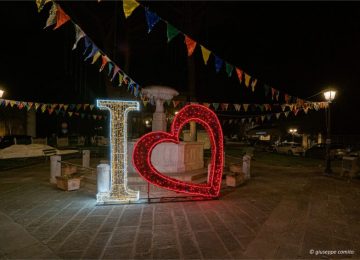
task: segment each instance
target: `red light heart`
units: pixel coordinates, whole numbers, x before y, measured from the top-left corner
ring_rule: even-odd
[[[176,116],[172,124],[170,133],[159,131],[148,133],[140,138],[135,145],[133,153],[133,164],[140,175],[149,182],[153,184],[169,190],[208,197],[219,197],[223,168],[223,136],[221,126],[215,113],[206,107],[201,105],[188,105],[181,109]],[[211,150],[212,150],[210,171],[208,175],[208,180],[206,184],[197,184],[181,181],[164,175],[157,171],[151,162],[151,153],[155,146],[160,143],[165,142],[179,143],[179,135],[183,126],[190,121],[195,121],[203,126],[208,133],[211,144]]]

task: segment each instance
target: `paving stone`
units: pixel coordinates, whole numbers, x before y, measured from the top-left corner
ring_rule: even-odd
[[[211,259],[217,259],[230,258],[230,256],[227,252],[225,248],[219,238],[217,237],[215,232],[209,231],[205,231],[207,232],[195,232],[195,236],[199,246],[201,252],[204,258]]]
[[[117,247],[106,247],[104,253],[102,257],[104,259],[129,259],[131,258],[132,248],[128,246],[119,246]]]
[[[179,259],[179,253],[178,249],[174,246],[175,247],[159,248],[154,248],[153,255],[154,259]]]

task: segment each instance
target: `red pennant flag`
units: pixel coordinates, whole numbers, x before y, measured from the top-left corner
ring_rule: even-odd
[[[243,77],[243,72],[240,68],[236,68],[236,72],[238,76],[238,78],[240,82],[241,83],[242,83]]]
[[[194,51],[196,46],[196,42],[190,38],[186,35],[185,36],[185,43],[187,47],[188,55],[189,56],[191,56],[192,55]]]
[[[104,68],[105,66],[109,61],[108,57],[106,55],[102,55],[102,63],[100,68],[99,71],[100,73]]]
[[[59,5],[57,5],[57,14],[56,12],[57,18],[57,22],[55,27],[54,30],[60,27],[68,21],[70,20],[70,17],[63,11]]]
[[[177,106],[180,102],[180,101],[173,100],[173,101],[174,108],[178,107]]]
[[[221,107],[223,111],[226,111],[228,107],[228,104],[226,103],[221,103]]]

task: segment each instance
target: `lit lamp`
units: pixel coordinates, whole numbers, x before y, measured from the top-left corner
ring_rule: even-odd
[[[289,131],[292,135],[292,141],[294,144],[294,136],[297,132],[297,129],[289,129]]]
[[[0,97],[1,99],[4,93],[4,91],[0,89]]]
[[[325,109],[326,125],[327,130],[326,141],[326,167],[324,173],[327,174],[327,175],[332,173],[331,166],[330,150],[331,146],[331,128],[330,117],[331,119],[330,112],[330,106],[336,95],[336,91],[334,90],[326,90],[324,93],[325,100],[329,103],[328,104],[326,111]]]

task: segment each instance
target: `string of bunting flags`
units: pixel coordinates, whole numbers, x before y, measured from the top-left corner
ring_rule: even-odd
[[[194,53],[196,48],[201,50],[202,57],[205,65],[207,65],[210,57],[213,57],[215,66],[216,73],[219,73],[223,67],[226,73],[229,78],[236,72],[240,85],[243,83],[247,89],[251,87],[252,92],[255,92],[255,87],[259,86],[258,79],[244,71],[243,69],[228,62],[223,59],[208,48],[197,42],[188,35],[184,33],[164,19],[160,17],[154,12],[147,7],[135,0],[123,0],[123,10],[126,18],[129,18],[134,11],[140,6],[144,9],[145,16],[148,28],[148,34],[152,31],[156,24],[161,21],[166,24],[167,43],[170,43],[176,36],[181,35],[184,37],[184,43],[187,49],[187,55],[190,56]],[[283,95],[283,99],[287,104],[292,102],[296,103],[299,98],[288,94],[266,84],[263,85],[265,97],[271,94],[271,99],[274,100],[279,101],[281,92]]]
[[[75,117],[75,116],[79,117],[83,119],[85,118],[97,120],[106,120],[107,116],[106,115],[91,113],[92,111],[96,111],[101,112],[92,104],[55,104],[32,102],[11,100],[5,99],[0,99],[0,107],[4,108],[9,107],[13,108],[17,108],[20,110],[25,109],[29,112],[32,108],[36,111],[40,111],[43,113],[59,115],[71,117]]]
[[[75,35],[75,42],[72,49],[74,50],[77,48],[79,41],[83,39],[85,48],[83,54],[85,57],[85,61],[91,60],[91,64],[100,64],[99,72],[102,72],[106,67],[108,72],[107,74],[112,82],[117,81],[119,86],[125,86],[129,91],[142,100],[144,107],[149,103],[154,105],[154,100],[150,100],[141,95],[141,86],[132,79],[101,50],[95,44],[76,23],[74,23],[71,19],[61,8],[58,4],[51,0],[36,0],[39,13],[48,2],[52,4],[44,29],[54,25],[54,30],[59,28],[64,24],[69,21],[74,25]],[[261,110],[261,112],[270,111],[275,108],[280,107],[283,113],[292,111],[295,116],[302,109],[306,115],[309,109],[321,109],[327,106],[327,102],[310,102],[284,93],[284,104],[242,104],[220,103],[212,103],[200,102],[204,105],[216,111],[244,111],[244,112]],[[220,70],[223,62],[223,60],[207,49],[202,45],[198,44],[175,27],[152,12],[145,6],[145,12],[146,20],[148,24],[148,32],[150,33],[154,26],[161,20],[167,24],[167,36],[169,42],[180,33],[184,35],[186,44],[188,48],[188,55],[192,55],[197,45],[200,45],[205,65],[212,53],[218,66],[216,70]],[[257,80],[239,68],[225,62],[226,71],[230,77],[234,68],[241,83],[244,79],[245,86],[255,88]],[[123,6],[125,17],[128,18],[138,6],[143,6],[134,0],[123,0]],[[271,90],[271,95],[273,100],[279,101],[280,91],[274,88],[270,88],[265,83],[264,87],[266,96]],[[174,108],[179,108],[190,103],[201,103],[199,102],[187,102],[179,100],[168,101],[168,106],[172,104]]]

